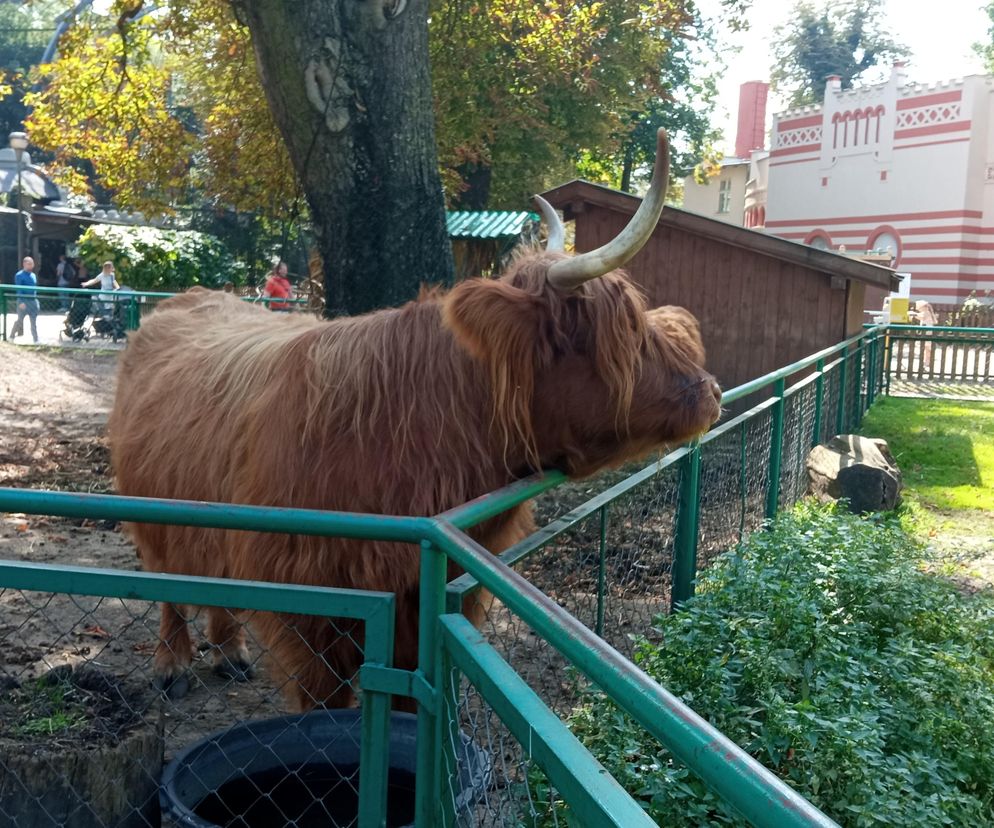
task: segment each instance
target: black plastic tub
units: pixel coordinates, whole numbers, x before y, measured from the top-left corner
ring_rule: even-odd
[[[164,768],[160,793],[163,817],[184,828],[272,828],[287,825],[305,828],[354,825],[358,809],[359,761],[362,716],[358,710],[322,710],[304,714],[243,723],[211,736],[183,750]],[[390,723],[387,827],[413,826],[417,718],[410,713],[392,713]],[[461,733],[459,756],[459,785],[455,806],[460,813],[469,809],[482,797],[490,782],[491,766],[490,756]]]

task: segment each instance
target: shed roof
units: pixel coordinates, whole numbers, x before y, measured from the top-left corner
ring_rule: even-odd
[[[897,290],[901,277],[890,268],[780,238],[766,233],[716,220],[686,210],[665,206],[658,224],[693,234],[713,238],[730,245],[743,248],[831,275],[850,279],[890,291]],[[574,180],[541,194],[555,207],[563,210],[566,220],[575,219],[587,203],[629,215],[633,215],[642,200],[636,196],[582,180]]]
[[[539,222],[538,214],[526,211],[449,211],[446,215],[446,223],[448,235],[453,238],[490,239],[505,239],[520,236],[529,223]]]

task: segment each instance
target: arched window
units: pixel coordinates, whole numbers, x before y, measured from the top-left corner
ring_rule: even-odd
[[[876,228],[870,235],[867,242],[867,249],[872,252],[883,253],[890,253],[892,257],[891,267],[896,267],[901,256],[901,240],[898,231],[890,225],[884,225]]]
[[[833,248],[831,237],[823,229],[816,229],[809,234],[805,240],[804,243],[816,249],[823,250],[829,250]]]
[[[847,147],[849,142],[848,140],[849,136],[849,122],[851,117],[851,113],[847,112],[842,115],[843,131],[843,142],[842,144],[843,148]]]
[[[840,113],[835,113],[832,118],[833,128],[833,149],[838,148],[839,126],[840,118]]]
[[[877,143],[879,143],[882,117],[885,113],[885,109],[883,105],[879,105],[874,112],[876,119],[876,135],[875,139]]]
[[[758,215],[757,226],[761,227],[765,227],[765,207],[758,207]]]
[[[860,120],[862,116],[862,112],[858,110],[853,113],[853,145],[854,147],[859,145],[860,128]]]
[[[864,111],[865,124],[864,129],[864,145],[868,145],[870,141],[870,120],[873,115],[873,110],[868,106]]]

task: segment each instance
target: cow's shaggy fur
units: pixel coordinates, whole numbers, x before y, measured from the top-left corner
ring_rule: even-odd
[[[118,491],[129,495],[420,516],[437,514],[545,466],[584,476],[705,430],[719,414],[716,386],[702,368],[704,353],[695,319],[679,308],[646,309],[644,299],[618,271],[565,293],[546,282],[547,267],[562,255],[533,251],[521,257],[501,280],[470,280],[448,292],[430,291],[403,307],[331,322],[273,314],[224,294],[196,289],[164,302],[132,338],[123,357],[109,431]],[[130,527],[146,570],[388,591],[397,595],[396,665],[409,670],[416,664],[419,549],[406,544],[138,524]],[[298,707],[350,705],[363,635],[353,622],[257,612],[251,621],[281,684]],[[155,668],[162,684],[180,692],[192,651],[183,608],[164,604]],[[217,648],[218,667],[240,677],[249,665],[241,625],[225,611],[209,610],[207,635]],[[475,538],[495,553],[524,537],[532,528],[529,506],[522,506],[475,529]]]

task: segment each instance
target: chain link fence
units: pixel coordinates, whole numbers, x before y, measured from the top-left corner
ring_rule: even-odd
[[[413,717],[387,713],[386,694],[416,699],[440,720],[439,784],[427,795],[447,825],[557,825],[563,799],[582,797],[551,782],[556,763],[537,723],[544,714],[566,718],[597,685],[610,686],[621,663],[605,661],[601,672],[584,667],[508,594],[513,610],[466,575],[447,585],[447,612],[469,614],[482,639],[460,656],[442,646],[436,687],[419,689],[418,681],[435,682],[431,669],[421,678],[391,668],[393,619],[369,633],[373,610],[388,599],[362,593],[184,579],[167,594],[153,575],[130,573],[131,586],[87,591],[77,571],[41,585],[54,569],[34,572],[31,586],[19,585],[17,568],[0,567],[0,734],[0,824],[25,825],[168,825],[181,811],[158,816],[160,773],[170,760],[183,759],[163,787],[218,825],[366,825],[389,789],[389,824],[425,823],[426,795],[413,782],[424,734]],[[596,482],[566,483],[537,500],[540,530],[501,556],[532,586],[627,657],[638,639],[654,637],[653,619],[688,597],[696,572],[764,523],[771,511],[804,495],[806,454],[817,436],[854,427],[882,383],[882,363],[868,346],[846,356],[712,431],[697,445],[681,448],[643,469],[622,469]],[[181,623],[160,631],[156,599],[183,602]],[[288,717],[295,708],[315,704],[361,704],[362,709]],[[299,593],[270,596],[266,589],[306,591],[311,603],[304,607]],[[474,651],[494,653],[492,662],[471,664]],[[198,604],[242,609],[195,611]],[[307,656],[286,661],[288,651]]]
[[[674,595],[676,559],[689,547],[693,576],[762,525],[770,517],[772,457],[778,455],[778,485],[772,496],[776,509],[788,508],[808,491],[806,460],[812,446],[857,427],[872,397],[884,390],[883,348],[858,343],[802,377],[779,398],[775,396],[710,431],[696,450],[697,459],[684,448],[647,467],[613,472],[591,498],[589,483],[566,483],[538,498],[534,504],[540,530],[501,557],[559,605],[627,657],[632,657],[637,640],[655,640],[654,617],[670,611],[682,596]],[[463,601],[471,618],[481,619],[481,633],[551,709],[564,718],[589,699],[594,686],[552,647],[498,601],[473,587],[474,580],[465,576],[449,584],[449,610],[455,610]],[[558,825],[555,790],[529,765],[527,751],[511,737],[490,708],[455,675],[457,714],[465,732],[498,760],[486,811],[473,824]],[[699,464],[695,499],[688,484],[694,461]],[[684,508],[693,513],[690,522],[680,516]],[[694,535],[689,546],[681,535],[689,531]]]
[[[359,765],[378,737],[387,742],[386,717],[379,733],[364,731],[362,717],[372,708],[294,714],[321,704],[363,703],[357,674],[366,657],[365,631],[372,622],[378,635],[376,659],[389,664],[392,643],[381,634],[392,621],[392,596],[369,592],[361,603],[340,591],[229,582],[221,590],[207,582],[216,599],[280,612],[180,605],[185,621],[173,630],[160,629],[160,606],[144,598],[82,594],[106,571],[94,570],[83,577],[79,593],[0,588],[0,824],[14,828],[227,825],[347,826],[356,824],[361,799]],[[403,741],[414,743],[413,715],[396,713],[390,729],[389,751],[400,755],[384,784],[396,788],[390,807],[413,818],[414,755]],[[0,565],[0,583],[50,576],[43,567]],[[132,573],[123,592],[163,591],[161,577]],[[202,597],[205,591],[175,578],[192,601]],[[375,744],[375,753],[387,755],[387,744]],[[53,566],[51,577],[66,580]]]

